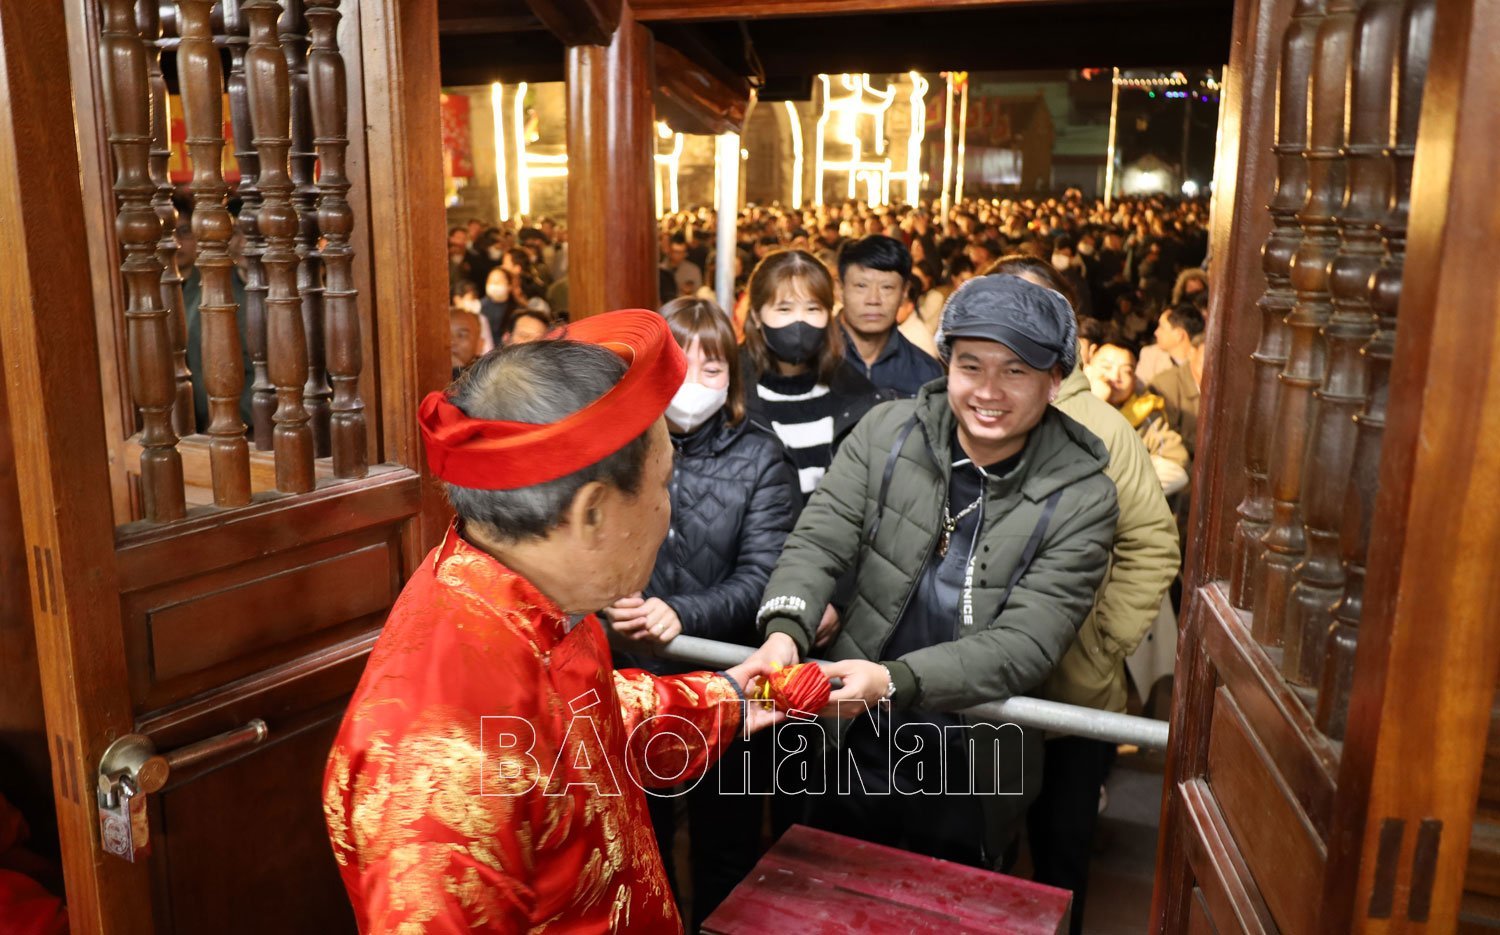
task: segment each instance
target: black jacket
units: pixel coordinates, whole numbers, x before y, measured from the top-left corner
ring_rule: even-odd
[[[912,343],[894,325],[882,351],[872,366],[867,367],[846,330],[846,362],[890,398],[914,398],[922,386],[944,375],[944,369],[941,363]]]
[[[663,541],[645,596],[661,598],[676,611],[686,635],[758,646],[755,618],[762,594],[802,504],[795,471],[776,435],[746,419],[731,427],[722,412],[692,434],[671,436],[675,451],[671,491],[672,517],[667,538]]]

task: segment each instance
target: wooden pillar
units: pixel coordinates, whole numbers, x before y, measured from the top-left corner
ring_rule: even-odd
[[[652,39],[646,28],[636,22],[628,6],[622,12],[621,23],[608,46],[582,45],[567,48],[567,106],[569,274],[572,318],[577,319],[621,307],[657,308],[659,304],[658,254],[654,218],[654,128]]]

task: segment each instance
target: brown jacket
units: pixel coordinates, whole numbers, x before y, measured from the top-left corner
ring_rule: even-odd
[[[1079,368],[1062,383],[1055,405],[1102,440],[1110,458],[1104,472],[1116,486],[1119,516],[1112,545],[1110,567],[1096,597],[1094,608],[1080,629],[1079,635],[1038,694],[1052,700],[1119,712],[1125,711],[1126,693],[1124,661],[1148,633],[1159,611],[1161,598],[1178,570],[1180,555],[1177,528],[1145,445],[1121,413],[1091,392],[1088,379]]]
[[[1161,397],[1165,404],[1165,413],[1168,423],[1181,437],[1190,457],[1196,457],[1196,431],[1200,398],[1200,389],[1192,374],[1189,364],[1185,363],[1157,375],[1150,385],[1151,391]]]

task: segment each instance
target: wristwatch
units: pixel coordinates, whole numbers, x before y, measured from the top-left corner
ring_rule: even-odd
[[[887,677],[888,682],[887,687],[883,696],[883,700],[888,701],[893,701],[896,691],[894,680],[888,667],[882,664],[881,666]]]

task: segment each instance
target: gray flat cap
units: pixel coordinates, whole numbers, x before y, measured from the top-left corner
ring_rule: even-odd
[[[1012,349],[1031,367],[1043,371],[1060,364],[1065,377],[1074,369],[1077,351],[1077,324],[1071,305],[1061,294],[1013,275],[985,275],[971,280],[954,292],[944,309],[935,341],[944,360],[950,358],[952,341],[957,338],[975,338],[996,341]]]

